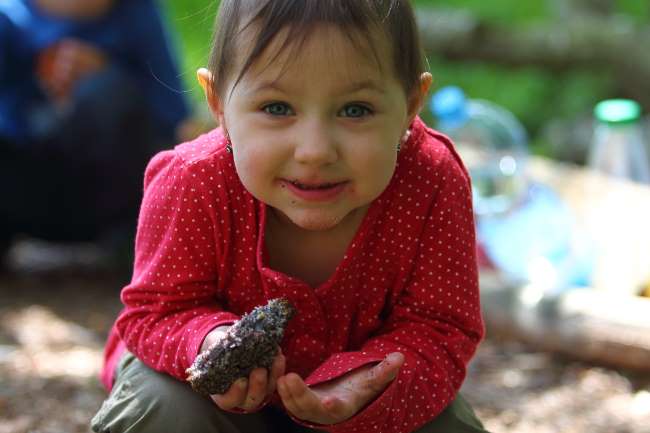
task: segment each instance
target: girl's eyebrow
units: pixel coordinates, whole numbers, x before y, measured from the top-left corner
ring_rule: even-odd
[[[378,85],[375,81],[371,80],[364,80],[362,81],[354,82],[349,85],[343,89],[342,94],[350,93],[354,93],[366,90],[371,91],[377,93],[384,94],[385,90],[383,87]]]
[[[275,91],[284,93],[288,93],[278,84],[277,80],[274,81],[262,81],[258,86],[252,86],[251,90],[250,90],[245,93],[249,94],[253,94],[258,93],[264,91]]]
[[[369,79],[367,80],[357,81],[343,87],[336,92],[339,94],[346,94],[359,92],[365,90],[381,94],[386,93],[384,88],[380,86],[374,81]],[[265,91],[275,91],[285,93],[289,93],[276,81],[263,81],[258,85],[253,87],[250,91],[246,92],[248,94],[253,94]]]

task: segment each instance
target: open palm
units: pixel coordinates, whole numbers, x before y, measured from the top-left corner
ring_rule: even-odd
[[[335,424],[349,419],[380,394],[397,375],[399,368],[404,364],[404,356],[399,353],[391,353],[380,363],[373,366],[364,366],[334,380],[309,388],[300,376],[294,373],[290,373],[278,379],[278,392],[287,410],[297,418],[317,424]]]

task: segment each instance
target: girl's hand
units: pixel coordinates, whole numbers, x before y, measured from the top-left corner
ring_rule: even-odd
[[[234,382],[224,394],[211,395],[212,400],[223,410],[230,410],[236,408],[242,409],[246,411],[253,411],[263,405],[267,399],[276,392],[277,384],[277,379],[285,374],[286,359],[279,348],[279,352],[276,356],[269,372],[266,368],[258,368],[252,371],[248,378],[241,378]],[[202,351],[208,348],[221,339],[225,334],[229,326],[217,327],[207,335],[202,345]]]
[[[349,419],[381,393],[397,375],[400,368],[404,362],[404,357],[401,353],[395,352],[390,354],[380,363],[374,366],[364,366],[332,381],[321,384],[311,388],[306,385],[300,376],[294,373],[288,374],[278,379],[278,391],[286,409],[299,419],[318,424],[335,424]]]

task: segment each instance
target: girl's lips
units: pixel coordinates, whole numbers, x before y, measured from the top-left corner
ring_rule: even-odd
[[[306,201],[326,201],[331,200],[343,192],[349,183],[347,181],[329,185],[323,188],[311,188],[309,189],[303,188],[292,182],[282,179],[281,184],[295,195],[300,198]]]

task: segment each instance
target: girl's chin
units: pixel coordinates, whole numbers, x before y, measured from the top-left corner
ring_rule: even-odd
[[[305,230],[314,231],[324,231],[329,230],[334,228],[341,222],[342,218],[332,217],[328,217],[324,215],[316,215],[312,216],[307,215],[297,218],[291,218],[291,222],[295,225]]]
[[[280,220],[293,225],[301,229],[311,231],[325,231],[330,230],[339,225],[346,215],[327,214],[322,211],[315,211],[311,212],[295,212],[284,213],[283,211],[277,212]]]

